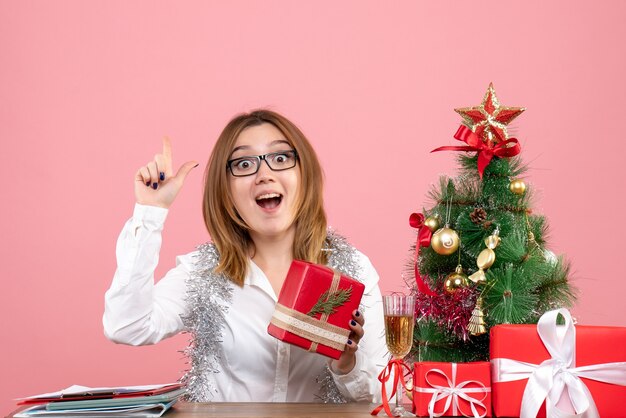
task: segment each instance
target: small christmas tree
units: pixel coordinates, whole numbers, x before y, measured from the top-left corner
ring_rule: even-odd
[[[466,151],[459,155],[460,175],[453,179],[444,176],[429,194],[435,206],[423,212],[411,215],[410,224],[418,230],[418,238],[414,249],[415,259],[411,261],[406,277],[412,277],[417,298],[414,344],[411,355],[414,361],[435,361],[458,362],[485,360],[489,357],[489,328],[497,324],[510,323],[535,323],[545,311],[572,304],[576,296],[568,281],[569,263],[546,249],[547,224],[545,218],[531,212],[531,192],[520,177],[526,169],[519,157],[520,147],[517,140],[508,136],[507,125],[523,112],[523,108],[501,106],[491,83],[480,106],[455,109],[465,120],[454,137],[467,145],[441,147],[433,151]]]

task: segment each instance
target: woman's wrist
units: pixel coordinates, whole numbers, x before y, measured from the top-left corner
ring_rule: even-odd
[[[356,365],[356,357],[354,354],[350,359],[346,360],[334,360],[330,363],[330,367],[333,372],[338,375],[344,375],[349,373],[353,370]]]

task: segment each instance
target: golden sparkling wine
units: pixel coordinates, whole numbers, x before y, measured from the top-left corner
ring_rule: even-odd
[[[396,358],[402,358],[408,354],[412,346],[414,319],[413,315],[386,315],[385,318],[386,340],[387,346],[391,354]]]

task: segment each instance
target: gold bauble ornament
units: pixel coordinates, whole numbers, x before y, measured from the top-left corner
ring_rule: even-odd
[[[525,193],[526,189],[526,185],[524,181],[520,179],[516,179],[510,182],[509,188],[511,192],[518,195],[522,195]]]
[[[444,282],[444,289],[449,293],[453,293],[458,289],[467,287],[469,283],[467,276],[463,272],[462,266],[458,265],[456,268],[454,273],[449,274]]]
[[[430,231],[435,232],[440,226],[440,219],[438,215],[434,215],[436,216],[431,216],[426,218],[424,221],[424,226],[426,226]]]
[[[433,235],[431,239],[431,246],[435,252],[441,255],[449,255],[454,253],[458,249],[460,240],[457,232],[450,228],[447,224],[445,227],[437,230]]]

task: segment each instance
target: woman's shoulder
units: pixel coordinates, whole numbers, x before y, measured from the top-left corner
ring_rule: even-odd
[[[182,268],[189,272],[192,272],[198,270],[205,270],[209,269],[211,270],[219,263],[219,255],[214,244],[210,242],[206,242],[197,246],[195,250],[186,254],[178,255],[176,258],[176,265],[178,268]]]
[[[327,237],[327,243],[331,254],[329,260],[329,265],[340,270],[362,282],[365,286],[366,293],[378,284],[379,277],[368,256],[355,247],[344,237],[329,227]]]
[[[206,303],[209,299],[213,301],[221,301],[220,303],[228,304],[230,299],[233,288],[231,281],[223,274],[214,272],[219,262],[219,254],[214,243],[208,242],[198,246],[194,251],[186,254],[177,256],[177,268],[182,268],[187,270],[187,275],[186,284],[190,303],[196,303],[200,305]]]

